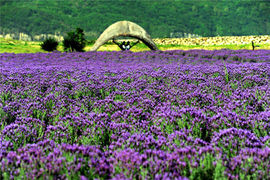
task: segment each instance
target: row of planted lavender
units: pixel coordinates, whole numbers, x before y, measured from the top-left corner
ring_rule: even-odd
[[[230,50],[209,51],[201,50],[179,51],[123,52],[52,53],[22,54],[0,54],[0,179],[15,179],[20,178],[33,179],[94,179],[209,179],[270,179],[270,50],[251,51],[245,50],[234,51]]]

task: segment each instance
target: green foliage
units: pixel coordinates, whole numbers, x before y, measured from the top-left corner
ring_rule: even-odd
[[[224,68],[225,78],[226,83],[227,85],[230,80],[228,70],[226,66],[224,61],[223,60],[224,66]]]
[[[215,159],[212,155],[208,154],[203,158],[205,159],[200,160],[198,168],[192,170],[192,173],[190,179],[203,180],[214,180],[214,176],[216,168],[213,164]]]
[[[64,38],[63,42],[64,50],[67,51],[71,52],[78,51],[76,52],[81,52],[85,51],[83,49],[86,45],[86,39],[85,39],[83,30],[81,28],[77,28],[76,31],[69,32],[65,38]]]
[[[95,45],[93,44],[97,41],[95,40],[87,40],[87,45]],[[113,44],[114,43],[109,43],[109,44]],[[106,43],[108,44],[108,42]]]
[[[41,45],[41,48],[46,51],[50,51],[49,52],[53,51],[57,49],[58,43],[54,38],[49,38],[45,40],[44,40]]]
[[[214,0],[210,1],[165,0],[161,1],[143,1],[139,0],[129,1],[108,1],[100,0],[90,1],[78,0],[60,1],[48,0],[44,1],[36,0],[30,1],[1,1],[0,5],[1,25],[0,32],[23,32],[32,35],[71,31],[72,29],[80,26],[87,32],[86,35],[89,39],[97,38],[102,31],[111,24],[120,20],[128,20],[137,23],[144,28],[153,37],[169,37],[171,32],[181,32],[198,34],[204,36],[251,35],[270,34],[270,22],[268,17],[270,16],[270,1],[241,0],[227,1]]]

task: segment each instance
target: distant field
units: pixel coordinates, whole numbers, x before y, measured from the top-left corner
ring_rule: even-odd
[[[227,49],[237,50],[244,49],[252,49],[251,43],[248,45],[246,41],[241,44],[241,40],[237,41],[236,37],[229,37],[223,38],[219,37],[213,38],[201,38],[195,39],[190,38],[190,39],[186,38],[170,39],[169,38],[163,39],[154,39],[157,45],[160,50],[178,50],[201,49],[210,50]],[[40,47],[41,42],[20,41],[18,40],[9,40],[1,38],[0,41],[0,53],[28,53],[45,52]],[[111,43],[107,43],[98,49],[98,51],[119,51],[120,49],[119,47]],[[141,51],[147,51],[150,49],[142,43],[139,43],[130,50],[136,52]],[[270,42],[266,41],[265,42],[255,41],[255,45],[260,46],[255,49],[270,49]],[[85,46],[85,51],[89,51],[94,44]],[[58,51],[63,51],[63,45],[58,46]],[[227,43],[222,43],[222,39],[226,40]],[[227,44],[231,42],[236,44]],[[268,38],[268,36],[264,36],[262,37]]]

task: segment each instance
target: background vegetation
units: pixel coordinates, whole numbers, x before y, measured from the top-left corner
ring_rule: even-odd
[[[28,53],[47,52],[43,50],[42,50],[40,46],[42,42],[34,41],[25,41],[6,39],[0,38],[0,53]],[[165,45],[157,44],[158,48],[163,51],[168,50],[177,50],[182,49],[180,50],[201,49],[209,50],[228,49],[236,50],[243,49],[247,49],[252,50],[252,48],[251,44],[238,44],[216,45],[195,45],[179,44]],[[116,45],[109,42],[99,48],[98,51],[120,51],[120,48]],[[140,43],[133,47],[132,47],[131,51],[135,52],[142,51],[147,51],[151,50],[145,45],[146,44]],[[270,44],[261,44],[254,50],[263,49],[270,49]],[[64,47],[62,41],[57,48],[57,52],[58,51],[64,52]],[[84,49],[86,51],[90,51],[93,45],[92,43],[88,43]]]
[[[54,38],[49,38],[47,39],[41,43],[41,49],[45,50],[46,51],[50,51],[48,52],[55,51],[57,49],[58,43]]]
[[[88,1],[82,0],[24,0],[0,0],[0,33],[14,33],[23,32],[30,35],[46,34],[58,32],[63,34],[79,27],[83,29],[87,38],[94,39],[98,37],[101,32],[112,23],[121,20],[129,20],[137,23],[143,27],[150,33],[153,38],[169,37],[171,32],[183,32],[197,34],[204,36],[231,36],[254,35],[270,34],[270,1],[254,0],[235,0],[231,1],[215,0],[203,1],[195,0],[191,1],[187,0],[121,0],[114,1],[96,0],[90,0]]]

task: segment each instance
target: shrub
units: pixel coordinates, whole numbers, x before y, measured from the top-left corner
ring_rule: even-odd
[[[88,40],[87,43],[88,45],[92,45],[95,44],[96,40]]]
[[[83,30],[79,28],[77,28],[76,31],[72,31],[68,33],[66,37],[65,36],[63,42],[64,50],[67,51],[72,52],[74,51],[83,52],[83,48],[85,47],[86,43],[86,39],[85,39]]]
[[[49,38],[45,40],[44,40],[41,45],[41,48],[46,51],[50,51],[49,52],[53,51],[57,49],[58,43],[54,38]]]

